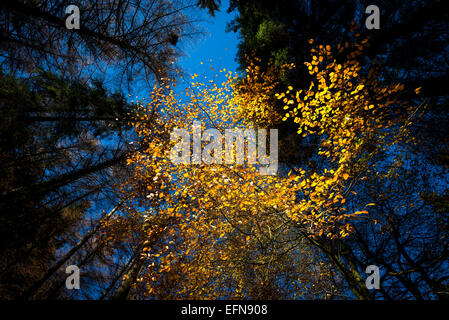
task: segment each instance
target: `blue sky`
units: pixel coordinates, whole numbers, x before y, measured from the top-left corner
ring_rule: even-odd
[[[234,13],[228,14],[226,11],[229,6],[229,0],[223,0],[219,12],[216,12],[215,17],[208,15],[207,10],[202,10],[201,17],[205,20],[201,26],[208,33],[201,39],[196,41],[193,45],[189,45],[185,50],[186,56],[182,57],[179,62],[181,67],[189,74],[196,73],[202,75],[210,74],[209,64],[213,65],[215,69],[220,69],[225,68],[228,70],[235,72],[238,66],[235,60],[237,52],[238,34],[231,32],[225,32],[226,24],[234,18]]]
[[[178,43],[182,51],[183,56],[179,58],[178,65],[186,75],[191,75],[195,74],[199,75],[201,80],[204,76],[209,79],[214,78],[218,71],[224,68],[228,71],[237,72],[238,65],[236,61],[237,50],[237,46],[239,42],[238,33],[230,32],[225,31],[227,23],[235,17],[235,13],[226,13],[229,6],[229,0],[222,0],[220,10],[216,12],[213,18],[206,9],[195,8],[193,14],[202,21],[197,27],[205,34],[196,38],[191,43],[188,39],[185,43]],[[126,95],[130,94],[129,102],[148,96],[150,89],[146,82],[139,82],[134,84],[130,91],[123,89]],[[211,65],[214,70],[210,70]]]

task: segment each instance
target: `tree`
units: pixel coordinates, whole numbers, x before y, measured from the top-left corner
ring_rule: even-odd
[[[440,222],[445,220],[447,193],[444,186],[447,177],[442,173],[447,165],[447,87],[443,88],[447,74],[448,64],[443,57],[447,52],[447,14],[443,9],[443,1],[382,2],[376,3],[381,9],[381,29],[371,31],[364,28],[365,3],[357,1],[317,1],[311,2],[299,1],[231,1],[230,11],[236,10],[238,17],[229,25],[229,29],[241,33],[242,39],[239,48],[239,61],[242,70],[251,66],[246,57],[254,52],[260,59],[260,68],[265,71],[275,65],[293,61],[297,66],[293,72],[281,73],[273,80],[286,92],[289,84],[309,93],[310,78],[315,75],[315,67],[319,68],[319,55],[312,61],[307,61],[308,40],[313,39],[319,43],[328,44],[332,49],[332,57],[343,66],[346,49],[337,53],[334,48],[350,46],[354,38],[367,39],[370,46],[363,48],[363,53],[354,57],[362,67],[358,72],[363,77],[369,76],[372,66],[377,64],[376,77],[385,86],[400,83],[405,86],[400,92],[400,99],[419,106],[423,101],[426,107],[417,109],[412,121],[402,135],[409,137],[400,143],[402,155],[395,154],[396,164],[387,160],[391,152],[380,151],[371,143],[363,142],[362,150],[378,161],[377,167],[387,168],[385,172],[400,165],[404,165],[403,158],[413,158],[417,167],[412,170],[398,169],[400,175],[369,179],[378,171],[367,171],[366,179],[353,190],[363,197],[359,188],[366,188],[373,183],[378,192],[367,197],[366,203],[384,203],[396,199],[404,205],[420,203],[431,216],[421,231],[433,236],[419,235],[436,251],[427,255],[416,246],[418,236],[412,240],[402,233],[423,222],[413,208],[406,213],[390,205],[389,214],[395,216],[396,234],[377,232],[371,223],[390,225],[385,216],[357,220],[354,231],[358,234],[341,241],[322,241],[315,244],[330,254],[329,259],[341,268],[340,272],[361,298],[405,299],[410,298],[444,298],[446,289],[444,289],[445,277],[434,263],[446,264],[445,243],[435,230],[437,216]],[[309,103],[305,106],[287,105],[289,118],[281,125],[280,145],[284,145],[285,162],[289,164],[304,163],[313,167],[322,166],[322,161],[314,156],[320,145],[310,132],[318,132],[304,122],[304,113],[309,122],[321,118],[327,101],[312,99],[316,105]],[[386,269],[389,282],[388,287],[371,294],[363,293],[364,283],[355,281],[364,274],[364,268],[374,260]],[[292,115],[300,125],[300,130],[309,136],[303,139],[291,138],[298,127],[290,126]],[[396,108],[397,115],[402,113],[400,105],[396,104],[394,108],[387,108],[383,111],[393,112],[379,121],[383,126],[390,121]],[[406,190],[408,183],[420,194],[427,196],[412,198]],[[413,251],[412,257],[422,255],[415,261],[404,261],[404,252]],[[362,205],[355,194],[348,193],[347,203],[357,202],[357,206]],[[425,183],[427,172],[435,173],[434,183],[429,185]],[[416,282],[413,278],[416,268],[408,267],[410,263],[420,267],[421,273]],[[269,107],[279,113],[286,104],[271,103]],[[391,196],[388,191],[390,184],[402,185]],[[380,111],[375,103],[371,121],[377,119]],[[369,215],[383,209],[370,205]],[[394,242],[399,236],[400,246],[386,244]],[[419,264],[430,256],[428,263]],[[389,129],[387,135],[395,137]],[[419,281],[424,278],[428,279],[426,283]],[[383,262],[375,257],[384,257]],[[360,102],[354,100],[356,107]]]
[[[1,278],[2,286],[0,295],[5,298],[29,298],[68,297],[59,290],[63,285],[63,266],[72,263],[84,265],[86,284],[99,286],[89,291],[93,296],[122,270],[126,258],[135,249],[119,242],[108,243],[99,231],[102,221],[102,209],[113,208],[119,203],[113,189],[128,176],[123,162],[134,149],[128,140],[132,133],[127,123],[133,115],[136,106],[121,94],[126,84],[129,90],[142,79],[148,83],[160,81],[175,70],[177,57],[182,53],[177,42],[191,39],[201,33],[193,27],[195,2],[141,1],[130,3],[123,1],[40,1],[11,1],[0,5],[1,92],[0,111],[2,137],[0,141],[1,166],[0,199],[2,242]],[[69,5],[78,5],[81,15],[80,29],[66,29],[65,12]]]
[[[416,136],[427,136],[414,152],[420,152],[423,156],[442,165],[447,158],[447,116],[447,98],[448,94],[446,85],[448,72],[447,53],[448,14],[444,8],[444,1],[420,1],[399,2],[383,1],[375,3],[381,10],[381,18],[382,24],[380,30],[369,30],[364,27],[367,15],[365,14],[366,4],[362,1],[335,1],[327,0],[310,2],[299,0],[271,1],[242,1],[236,0],[231,2],[229,10],[237,13],[236,19],[229,24],[229,30],[239,32],[242,40],[239,45],[238,60],[242,70],[249,66],[246,57],[255,55],[261,60],[260,67],[265,71],[271,58],[276,65],[294,62],[298,68],[287,78],[279,78],[285,89],[288,84],[306,90],[311,79],[305,64],[307,60],[309,39],[335,47],[340,43],[353,42],[354,33],[360,34],[360,39],[368,38],[371,45],[358,59],[363,66],[374,60],[383,65],[380,76],[386,84],[402,83],[406,89],[401,93],[404,99],[414,101],[418,104],[424,99],[428,105],[427,114],[412,125]],[[300,141],[289,144],[291,131],[288,127],[285,133],[280,134],[280,139],[285,140],[286,150],[293,150]],[[421,87],[418,99],[413,90]],[[282,106],[276,105],[277,111],[281,111]],[[354,29],[354,23],[360,27]],[[417,44],[410,47],[410,43]],[[301,149],[308,148],[303,145]]]
[[[50,0],[38,3],[16,0],[2,3],[1,19],[2,30],[1,49],[4,55],[2,68],[15,72],[32,72],[36,69],[43,69],[80,79],[86,79],[104,77],[109,80],[115,80],[115,85],[129,84],[135,79],[154,80],[158,81],[173,70],[173,63],[180,51],[175,47],[178,38],[188,39],[196,33],[191,23],[182,12],[196,5],[187,3],[177,6],[170,1],[139,1],[131,3],[124,1],[70,1]],[[68,30],[65,25],[64,11],[70,5],[77,5],[80,10],[80,28]]]
[[[108,203],[108,186],[119,179],[120,166],[130,148],[125,143],[126,120],[132,112],[132,105],[126,103],[120,94],[111,94],[98,82],[92,86],[62,79],[48,73],[42,73],[30,81],[18,80],[8,75],[1,75],[2,89],[1,111],[2,115],[1,166],[2,178],[0,199],[2,244],[2,275],[10,279],[7,283],[14,283],[12,274],[18,272],[18,277],[23,278],[24,269],[17,270],[19,265],[24,265],[28,269],[36,263],[36,267],[44,261],[51,261],[55,250],[64,244],[64,239],[89,210],[93,201]],[[102,144],[103,139],[117,137],[114,143]],[[26,287],[26,282],[18,286],[19,292]],[[35,277],[38,272],[30,276]]]
[[[399,84],[384,87],[379,83],[375,64],[368,78],[360,75],[361,67],[356,58],[363,51],[366,41],[354,43],[354,48],[338,46],[335,50],[346,51],[346,60],[340,64],[335,62],[330,45],[313,48],[309,70],[313,80],[306,92],[289,86],[287,91],[276,94],[288,110],[283,119],[297,124],[297,132],[306,138],[313,134],[320,145],[315,156],[316,167],[282,166],[280,176],[263,176],[257,169],[261,163],[226,165],[220,163],[173,164],[169,156],[173,143],[169,143],[168,136],[172,130],[182,128],[191,133],[190,123],[196,120],[219,131],[223,138],[225,129],[232,125],[239,126],[242,115],[246,115],[245,125],[270,123],[269,101],[264,98],[276,85],[274,78],[252,63],[243,79],[225,71],[225,81],[219,86],[212,81],[207,84],[199,81],[189,83],[181,97],[170,82],[154,88],[152,101],[158,101],[139,111],[133,125],[145,149],[128,159],[133,176],[121,190],[128,199],[126,211],[116,221],[141,218],[153,228],[163,228],[167,232],[155,242],[152,231],[148,232],[150,240],[143,234],[140,280],[147,288],[143,295],[159,298],[240,298],[245,297],[271,299],[310,297],[330,298],[341,295],[335,284],[348,279],[352,291],[359,298],[370,296],[366,288],[360,291],[361,276],[352,268],[349,278],[336,276],[336,272],[346,271],[345,260],[333,260],[334,265],[324,262],[323,253],[329,258],[336,257],[322,248],[321,243],[342,241],[354,231],[353,222],[367,214],[368,202],[349,209],[346,202],[354,188],[365,179],[364,173],[377,167],[373,157],[408,140],[408,129],[415,109],[397,101],[397,96],[403,87]],[[160,129],[149,128],[146,121],[156,107],[163,110]],[[293,65],[284,65],[281,70],[293,69]],[[215,149],[219,156],[224,154],[222,149]],[[259,82],[260,86],[253,86],[253,80]],[[396,107],[405,113],[396,114]],[[204,141],[202,150],[208,146]]]

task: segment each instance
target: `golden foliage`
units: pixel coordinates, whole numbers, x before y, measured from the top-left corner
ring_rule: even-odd
[[[324,237],[331,239],[344,238],[352,232],[351,221],[368,212],[362,208],[353,211],[346,207],[348,198],[357,194],[352,190],[373,165],[369,157],[378,150],[396,144],[405,133],[410,108],[398,102],[397,97],[403,87],[399,84],[382,87],[374,66],[365,77],[361,76],[362,68],[357,58],[361,55],[366,41],[355,45],[356,50],[348,53],[346,61],[338,64],[329,46],[318,46],[312,50],[312,61],[306,64],[313,79],[308,90],[296,90],[291,86],[284,92],[276,94],[276,98],[284,102],[286,113],[282,120],[296,122],[299,134],[306,138],[312,135],[321,137],[318,156],[322,158],[323,167],[319,169],[292,167],[288,174],[273,176],[260,176],[256,165],[173,165],[169,159],[170,148],[169,135],[174,128],[189,129],[193,120],[201,120],[204,128],[215,128],[222,132],[226,128],[249,124],[269,126],[277,122],[281,116],[272,103],[274,90],[279,86],[274,68],[262,73],[255,63],[250,65],[244,78],[239,81],[236,75],[228,72],[219,87],[214,81],[198,82],[195,74],[183,91],[176,90],[176,83],[168,81],[163,85],[154,87],[149,104],[141,108],[132,124],[139,139],[140,150],[127,160],[133,178],[119,188],[126,202],[124,210],[107,224],[110,230],[130,230],[134,228],[134,232],[114,232],[118,236],[126,236],[137,245],[141,244],[141,257],[146,264],[139,279],[146,284],[148,296],[163,298],[205,298],[257,296],[257,292],[264,292],[264,297],[283,290],[293,297],[300,297],[306,294],[306,282],[315,277],[312,265],[319,264],[312,250],[304,239]],[[325,292],[337,292],[331,281],[323,281],[332,272],[323,265],[318,274],[320,286],[328,286]],[[340,53],[350,45],[345,45],[335,48]],[[282,70],[287,70],[294,65],[285,65]]]

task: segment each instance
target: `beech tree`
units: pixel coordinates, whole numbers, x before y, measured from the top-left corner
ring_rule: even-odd
[[[417,109],[397,100],[398,94],[404,87],[399,84],[384,87],[377,79],[375,64],[367,77],[360,75],[361,67],[356,57],[362,53],[367,41],[361,40],[352,45],[344,44],[334,49],[347,52],[346,62],[336,63],[330,46],[320,45],[311,50],[312,58],[308,66],[313,79],[308,90],[295,90],[292,86],[275,96],[285,104],[283,120],[296,122],[298,135],[317,136],[319,147],[315,156],[320,158],[320,168],[280,165],[280,174],[272,176],[261,175],[256,164],[173,164],[168,156],[175,143],[168,141],[171,130],[183,128],[191,133],[193,120],[201,121],[203,128],[211,127],[222,133],[231,125],[243,127],[241,119],[246,115],[245,126],[257,123],[270,124],[271,111],[267,98],[271,90],[277,86],[276,78],[264,72],[254,64],[247,68],[245,77],[241,79],[226,70],[220,72],[226,76],[220,87],[212,80],[205,84],[194,74],[182,94],[172,88],[177,84],[170,81],[155,87],[149,105],[141,108],[133,125],[144,149],[127,160],[133,176],[120,190],[127,199],[127,210],[110,221],[109,227],[115,230],[126,221],[139,220],[149,225],[142,236],[141,269],[136,281],[146,286],[145,296],[161,298],[229,298],[242,297],[265,298],[335,297],[341,294],[336,284],[344,279],[358,298],[367,297],[367,293],[360,289],[361,276],[354,270],[345,278],[335,274],[344,271],[345,261],[335,264],[324,263],[323,256],[335,258],[320,247],[320,243],[345,239],[354,231],[353,222],[366,217],[374,203],[363,203],[349,209],[347,200],[356,195],[354,188],[366,178],[366,172],[377,167],[373,155],[396,148],[403,142],[409,142],[408,128]],[[161,110],[158,129],[146,125],[154,110]],[[165,234],[155,242],[153,234],[162,228]],[[281,66],[277,72],[289,72],[295,65]],[[213,150],[224,155],[224,149]],[[260,86],[253,86],[256,78]]]

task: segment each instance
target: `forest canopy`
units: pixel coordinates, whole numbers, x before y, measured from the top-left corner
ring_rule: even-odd
[[[366,27],[366,4],[362,1],[305,0],[259,1],[110,1],[13,1],[1,3],[0,74],[0,252],[0,299],[135,299],[309,299],[412,300],[449,298],[449,175],[448,60],[448,14],[441,1],[380,1],[376,4],[381,10],[380,28],[370,29]],[[203,35],[199,17],[206,15],[211,19],[228,12],[227,31],[238,34],[237,70],[227,71],[228,66],[209,65],[212,76],[186,70],[180,61],[186,47]],[[80,28],[67,30],[65,8],[69,5],[80,7]],[[80,290],[68,290],[66,279],[69,265],[82,269]],[[367,278],[373,266],[379,271],[378,285],[369,286]],[[129,94],[143,87],[136,100]],[[227,139],[235,133],[236,147]]]

